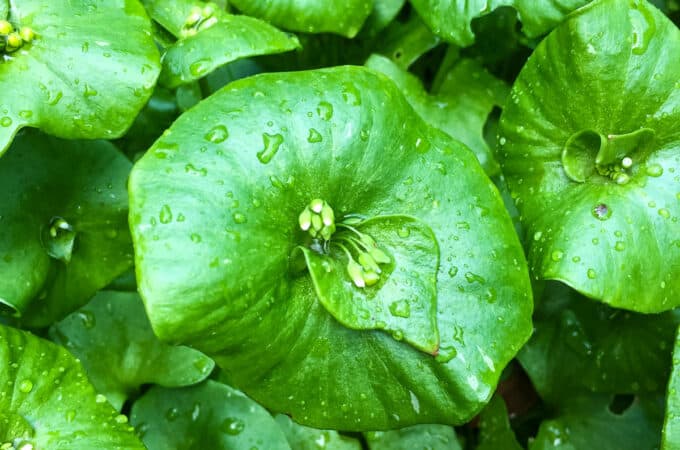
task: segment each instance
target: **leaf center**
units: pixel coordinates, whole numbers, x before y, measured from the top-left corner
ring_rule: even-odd
[[[628,183],[639,167],[647,158],[652,149],[652,145],[655,135],[655,131],[648,128],[643,128],[627,134],[616,135],[612,134],[603,135],[592,130],[583,130],[573,134],[567,141],[562,151],[562,162],[566,175],[573,181],[582,183],[593,177],[603,177],[611,180],[618,184],[623,185]]]
[[[16,26],[9,21],[5,20],[0,20],[0,53],[3,57],[3,59],[7,59],[8,55],[17,51],[26,45],[31,43],[35,37],[35,32],[29,27],[24,27]]]

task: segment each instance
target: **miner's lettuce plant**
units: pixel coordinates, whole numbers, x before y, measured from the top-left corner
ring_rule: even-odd
[[[680,449],[678,305],[680,290],[680,6],[676,0],[471,1],[410,0],[336,1],[0,0],[0,316],[0,446],[1,450],[72,449],[470,449]]]

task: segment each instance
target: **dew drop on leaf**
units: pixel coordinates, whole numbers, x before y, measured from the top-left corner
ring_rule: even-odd
[[[173,215],[171,209],[169,205],[165,204],[166,205],[163,205],[160,211],[159,218],[160,222],[164,224],[168,224],[172,221]]]
[[[262,137],[263,139],[264,148],[256,154],[258,158],[261,163],[266,164],[270,162],[276,154],[280,147],[283,142],[283,136],[280,134],[273,134],[263,133]]]
[[[206,140],[212,143],[220,143],[224,141],[228,138],[228,131],[226,127],[222,125],[218,125],[213,128],[204,136]]]
[[[410,303],[406,300],[401,300],[390,303],[389,310],[392,316],[404,318],[410,317]]]
[[[232,435],[237,435],[244,431],[245,426],[244,422],[239,419],[229,417],[224,420],[221,425],[221,430],[226,433]]]

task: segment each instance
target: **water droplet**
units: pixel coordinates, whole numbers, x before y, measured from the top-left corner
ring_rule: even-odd
[[[649,176],[654,177],[660,177],[663,173],[663,169],[661,165],[657,164],[652,164],[646,167],[646,172]]]
[[[497,299],[497,295],[496,291],[493,287],[488,287],[485,294],[488,303],[494,303]]]
[[[48,226],[43,229],[42,236],[42,242],[43,246],[50,257],[66,262],[70,262],[76,237],[76,233],[72,226],[63,218],[56,216],[51,219]]]
[[[410,236],[410,231],[409,229],[405,227],[402,227],[397,230],[397,232],[398,236],[402,238],[406,238]]]
[[[592,215],[599,220],[604,221],[610,218],[612,214],[612,210],[604,203],[601,203],[594,206],[591,211]]]
[[[172,421],[176,420],[179,415],[179,410],[175,407],[171,407],[166,411],[165,416],[168,421]]]
[[[230,435],[237,435],[244,431],[245,426],[244,422],[239,419],[229,417],[224,420],[221,425],[221,430],[226,433]]]
[[[173,215],[171,209],[169,205],[165,204],[166,205],[163,205],[160,211],[159,218],[160,222],[164,224],[168,224],[172,221]]]
[[[535,232],[533,237],[534,241],[538,241],[542,238],[543,234],[542,231],[539,231]]]
[[[32,117],[33,115],[33,111],[27,110],[23,110],[19,112],[19,116],[25,119],[28,119]]]
[[[400,300],[391,303],[389,307],[390,312],[392,316],[406,318],[410,318],[410,303],[406,300]]]
[[[31,380],[25,379],[19,383],[19,390],[23,393],[29,393],[31,392],[33,388],[33,384]]]
[[[88,329],[92,329],[96,324],[96,319],[93,313],[89,311],[85,310],[84,310],[77,312],[77,315],[80,319],[84,327]]]
[[[616,251],[623,251],[625,248],[625,243],[622,241],[618,241],[615,243],[615,247],[614,247]]]
[[[276,134],[272,135],[265,133],[262,135],[264,147],[261,151],[256,154],[258,158],[261,163],[266,164],[270,162],[276,154],[284,140],[282,134]]]
[[[84,92],[83,95],[85,98],[89,98],[97,95],[99,93],[85,82],[84,88]]]
[[[309,130],[309,134],[306,140],[310,143],[315,143],[322,142],[323,138],[321,134],[315,129],[314,128],[310,128]]]
[[[330,103],[323,101],[321,101],[318,105],[317,109],[317,113],[319,117],[327,121],[331,119],[333,115],[333,107]]]
[[[232,215],[234,222],[238,224],[242,224],[246,222],[247,221],[246,216],[241,213],[237,212]]]
[[[459,270],[457,266],[452,266],[448,271],[448,273],[450,277],[454,277],[457,275],[458,271]]]
[[[465,278],[468,283],[474,283],[476,282],[482,284],[486,282],[485,278],[484,278],[480,275],[476,274],[472,272],[466,272],[465,274]]]
[[[195,175],[203,176],[207,176],[207,169],[205,168],[196,168],[193,164],[189,163],[189,164],[185,165],[185,172],[188,173]]]
[[[641,55],[645,53],[656,31],[656,23],[653,15],[649,9],[644,6],[640,8],[636,4],[630,12],[630,19],[632,27],[633,38],[632,53],[635,55]]]
[[[398,341],[404,340],[403,339],[403,331],[401,330],[396,330],[392,332],[392,338]]]
[[[120,424],[124,424],[128,422],[128,420],[127,416],[123,414],[119,414],[114,418],[115,422]]]
[[[670,218],[671,215],[669,210],[665,208],[662,208],[658,210],[658,214],[665,219]]]
[[[551,259],[556,262],[560,261],[563,258],[564,254],[561,250],[554,250],[551,255]]]
[[[189,70],[192,76],[197,77],[201,77],[209,71],[211,67],[211,59],[199,59],[191,64],[189,67]]]
[[[7,116],[5,116],[0,119],[0,126],[5,127],[9,127],[13,122],[11,118]]]
[[[107,402],[107,398],[103,395],[101,394],[97,394],[95,398],[95,402],[101,404]]]
[[[68,411],[67,412],[65,418],[67,422],[71,422],[75,419],[76,415],[76,411],[74,410],[70,410]]]
[[[196,233],[192,233],[190,236],[191,241],[195,243],[200,243],[202,240],[200,234]]]
[[[587,271],[587,277],[590,279],[595,279],[596,277],[596,272],[594,269],[590,268]]]
[[[222,125],[218,125],[211,129],[204,137],[208,141],[214,143],[220,143],[226,140],[229,136],[228,131],[226,127]]]

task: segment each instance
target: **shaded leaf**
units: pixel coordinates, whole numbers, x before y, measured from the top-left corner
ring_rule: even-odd
[[[136,293],[101,291],[85,306],[53,326],[50,334],[56,341],[64,346],[81,361],[90,379],[98,392],[104,395],[115,408],[120,409],[127,398],[137,393],[143,384],[156,384],[167,387],[179,387],[197,383],[208,377],[214,366],[214,362],[196,350],[180,346],[172,346],[159,342],[151,330],[141,301]]]

